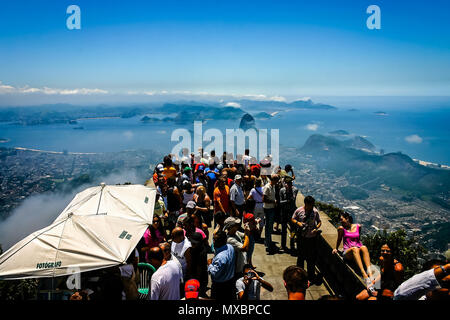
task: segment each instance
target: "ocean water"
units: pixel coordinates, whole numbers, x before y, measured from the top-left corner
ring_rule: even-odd
[[[269,120],[256,120],[256,128],[279,129],[280,145],[287,146],[301,147],[311,134],[326,134],[335,130],[344,130],[352,134],[363,136],[371,142],[379,149],[384,149],[385,153],[400,151],[414,158],[441,164],[450,164],[450,103],[442,99],[424,108],[424,103],[413,103],[401,102],[383,103],[371,101],[363,103],[352,100],[344,101],[319,101],[338,106],[338,110],[291,110],[281,111]],[[171,141],[171,135],[174,130],[184,128],[193,132],[193,123],[178,125],[171,123],[140,123],[141,116],[127,119],[100,119],[80,120],[77,125],[62,124],[30,126],[0,123],[0,137],[9,139],[8,143],[1,143],[0,146],[29,148],[52,151],[87,152],[110,152],[137,149],[155,149],[167,153],[176,145],[177,141]],[[210,128],[218,128],[224,135],[226,129],[236,129],[239,125],[239,120],[208,120],[203,126],[203,132]],[[375,114],[376,110],[386,112],[383,116]],[[74,128],[82,125],[83,130],[74,130]],[[358,111],[348,111],[354,107]],[[251,113],[256,110],[245,110]],[[282,163],[282,153],[280,159]]]

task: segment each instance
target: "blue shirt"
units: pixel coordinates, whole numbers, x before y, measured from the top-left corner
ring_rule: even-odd
[[[209,169],[209,167],[206,171],[209,173],[205,174],[209,177],[212,182],[213,186],[214,184],[214,183],[217,179],[217,177],[215,173],[220,173],[218,169],[214,168],[216,169]],[[213,172],[208,172],[208,171],[212,171]]]
[[[229,243],[219,248],[216,248],[214,257],[211,264],[208,267],[208,271],[211,275],[212,282],[225,282],[230,280],[234,277],[235,269],[235,259],[234,248]]]

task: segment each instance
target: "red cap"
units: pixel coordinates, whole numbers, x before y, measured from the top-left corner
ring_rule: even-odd
[[[253,214],[251,213],[247,213],[245,214],[244,215],[244,221],[245,223],[251,221],[253,221],[255,218]]]
[[[257,173],[259,170],[260,172],[261,166],[258,164],[254,165],[252,165],[251,168],[251,172],[253,173]]]
[[[191,280],[186,281],[185,286],[185,295],[186,299],[197,299],[199,294],[199,290],[200,284],[198,280],[194,279],[189,279]]]

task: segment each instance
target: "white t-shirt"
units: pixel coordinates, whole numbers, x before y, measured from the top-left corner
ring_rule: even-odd
[[[275,186],[272,186],[270,183],[266,184],[263,190],[263,195],[269,200],[275,201],[276,200],[275,191]],[[268,203],[264,202],[263,204],[263,208],[267,209],[271,209],[275,208],[275,203]]]
[[[250,195],[255,202],[255,208],[263,208],[263,200],[262,202],[263,191],[262,187],[254,187],[256,188],[252,188],[250,192]]]
[[[194,194],[194,192],[190,193],[185,193],[187,192],[183,193],[183,204],[187,205],[188,202],[193,200]]]
[[[434,269],[431,269],[415,275],[411,278],[404,282],[395,290],[393,300],[426,300],[426,293],[440,287],[439,283],[435,276]]]
[[[236,273],[241,272],[243,271],[243,267],[247,262],[246,252],[240,251],[243,246],[243,240],[245,236],[245,234],[241,232],[237,231],[234,235],[229,235],[227,239],[227,243],[233,246],[235,250],[236,262]]]
[[[185,238],[182,242],[178,243],[172,242],[171,251],[171,252],[178,260],[182,267],[183,275],[187,274],[186,273],[186,269],[187,265],[186,260],[184,256],[186,250],[192,246],[189,240],[185,237]]]
[[[260,300],[260,293],[261,283],[257,280],[249,280],[251,281],[249,285],[248,296],[248,300]],[[243,291],[245,291],[245,285],[243,281],[243,276],[236,281],[236,293],[238,294]]]
[[[169,260],[163,265],[152,275],[151,280],[151,285],[150,300],[180,300],[180,284],[182,280],[182,273],[177,263],[173,260]]]
[[[245,199],[242,187],[235,183],[230,189],[230,200],[234,202],[235,202],[236,205],[242,205],[245,203]]]
[[[133,274],[134,270],[134,268],[132,264],[125,264],[127,265],[123,265],[119,266],[120,272],[122,277],[129,278],[131,278]]]
[[[134,268],[132,264],[128,264],[120,266],[119,265],[120,274],[121,272],[121,277],[126,278],[132,278],[134,270]],[[126,300],[126,295],[125,291],[122,291],[122,300]]]
[[[249,166],[251,159],[252,158],[248,155],[244,155],[243,157],[244,165],[246,168]]]

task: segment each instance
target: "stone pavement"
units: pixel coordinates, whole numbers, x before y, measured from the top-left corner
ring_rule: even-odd
[[[263,278],[270,283],[271,283],[274,289],[272,293],[261,287],[261,300],[283,300],[287,299],[287,295],[282,278],[282,274],[285,268],[291,265],[295,265],[297,257],[282,252],[272,255],[267,255],[264,244],[260,243],[256,243],[253,255],[253,264],[256,268],[256,271],[264,273]],[[322,234],[326,240],[334,245],[336,241],[337,235],[336,229],[328,220],[328,216],[322,212],[320,212],[322,223]],[[320,286],[312,285],[307,291],[306,296],[306,300],[316,300],[322,296],[330,294],[325,285],[321,284]],[[281,242],[281,235],[276,234],[272,234],[272,239],[279,247]],[[297,207],[302,206],[304,197],[300,192],[298,194],[296,203]],[[155,187],[151,178],[145,184],[150,187]],[[209,240],[212,244],[212,238],[213,228],[210,228],[210,236]],[[208,258],[212,258],[214,254],[208,254]],[[289,239],[287,239],[287,244],[289,247]],[[262,235],[265,234],[263,229]]]
[[[260,243],[256,243],[253,255],[253,264],[256,268],[256,271],[264,273],[263,278],[270,283],[271,283],[274,289],[273,292],[269,292],[263,288],[261,288],[261,300],[286,300],[287,296],[282,277],[283,272],[285,268],[291,265],[296,265],[297,257],[291,255],[282,251],[279,253],[271,255],[267,255],[264,244]],[[325,285],[321,284],[320,286],[314,285],[307,289],[306,298],[308,300],[316,300],[322,296],[330,294]],[[279,248],[281,241],[281,235],[276,234],[272,234],[272,240]],[[332,230],[329,229],[328,220],[326,220],[322,229],[326,228],[327,230],[336,234],[336,229],[331,225]],[[303,196],[299,193],[297,200],[297,206],[303,206]],[[210,229],[211,242],[213,229]],[[321,215],[322,220],[327,219],[327,216],[322,217],[322,213]],[[207,258],[214,257],[211,253]],[[286,243],[289,247],[289,238]],[[264,237],[264,230],[262,234]]]

